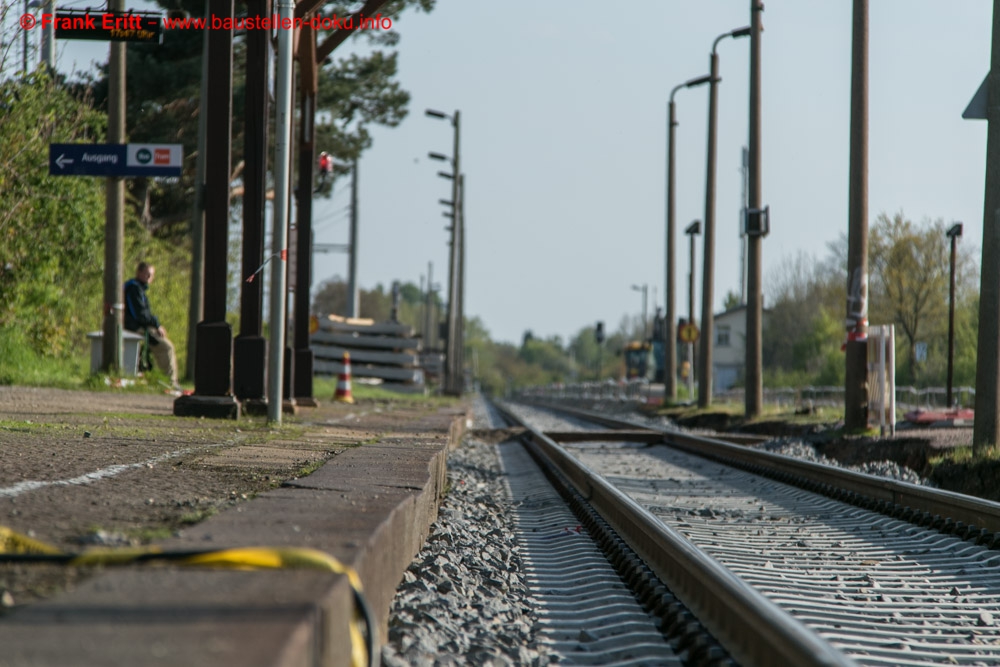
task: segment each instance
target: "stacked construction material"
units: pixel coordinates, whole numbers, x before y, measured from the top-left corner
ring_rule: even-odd
[[[433,351],[425,351],[419,354],[420,365],[423,369],[425,374],[425,381],[434,384],[439,384],[443,381],[444,353]]]
[[[346,319],[333,314],[319,319],[319,328],[311,337],[310,343],[314,356],[314,372],[318,375],[338,375],[344,371],[343,359],[345,352],[350,354],[352,375],[356,378],[377,378],[383,380],[389,388],[393,384],[409,389],[422,389],[425,382],[424,372],[420,365],[419,353],[421,348],[421,339],[414,336],[413,327],[396,322],[375,322],[369,319]]]

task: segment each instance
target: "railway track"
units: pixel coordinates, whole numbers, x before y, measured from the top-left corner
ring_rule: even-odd
[[[712,634],[733,659],[742,664],[986,665],[1000,662],[1000,545],[1000,504],[806,462],[698,436],[638,430],[635,424],[579,412],[574,417],[602,423],[589,435],[552,433],[555,439],[526,424],[532,451],[571,485]],[[548,431],[566,430],[550,424]]]

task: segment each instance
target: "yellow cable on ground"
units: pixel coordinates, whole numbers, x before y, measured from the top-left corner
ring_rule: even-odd
[[[47,554],[54,555],[62,553],[55,547],[29,537],[19,534],[4,526],[0,526],[0,554],[10,553],[21,554]]]
[[[66,553],[53,546],[15,532],[0,525],[0,562],[36,562],[55,563],[74,566],[125,565],[153,561],[168,561],[179,565],[245,569],[314,569],[345,575],[351,585],[355,601],[355,617],[350,626],[352,665],[358,667],[377,664],[375,659],[378,643],[376,637],[377,625],[364,597],[360,578],[355,570],[322,551],[308,548],[282,547],[277,548],[263,547],[237,548],[213,551],[186,551],[166,552],[156,547],[113,549],[93,549],[78,553]],[[361,628],[362,622],[367,630],[367,639]]]
[[[317,569],[346,575],[353,589],[357,606],[354,622],[349,625],[352,648],[352,666],[361,667],[370,664],[371,655],[377,648],[377,643],[374,639],[375,627],[363,596],[360,578],[354,569],[344,565],[330,555],[318,550],[307,548],[273,548],[252,547],[223,550],[194,555],[181,561],[184,565],[252,569],[283,569],[288,568]],[[358,622],[363,620],[368,627],[369,643],[367,647]]]

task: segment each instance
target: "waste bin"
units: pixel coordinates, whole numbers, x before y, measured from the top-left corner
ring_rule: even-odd
[[[123,352],[122,367],[123,375],[135,376],[138,372],[138,367],[140,348],[145,336],[129,331],[123,331]],[[99,371],[103,362],[103,331],[96,331],[86,334],[91,343],[91,366],[90,370],[92,374]]]

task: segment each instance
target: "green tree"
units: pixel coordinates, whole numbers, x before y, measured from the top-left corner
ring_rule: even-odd
[[[786,258],[770,273],[767,283],[767,302],[771,304],[763,335],[764,382],[769,386],[817,384],[832,385],[842,381],[844,361],[840,349],[845,337],[842,320],[846,290],[846,277],[841,264],[837,260],[839,244],[830,244],[828,260],[822,261],[802,252]]]
[[[735,291],[729,290],[726,294],[724,299],[723,308],[727,311],[742,305],[741,296],[737,293]]]
[[[880,321],[894,323],[903,335],[910,383],[918,381],[916,342],[929,342],[929,347],[942,352],[946,344],[949,284],[950,246],[945,234],[946,226],[942,220],[916,225],[899,212],[890,217],[884,213],[879,215],[871,229],[869,241],[870,280],[871,284],[869,317],[873,324]],[[958,272],[963,283],[967,282],[973,262],[967,244],[958,257]],[[944,355],[939,353],[936,376],[941,377],[944,364]]]
[[[0,267],[0,328],[40,353],[62,355],[84,344],[83,332],[99,324],[103,255],[104,199],[100,181],[83,177],[56,177],[48,175],[48,144],[53,143],[94,142],[103,137],[106,117],[93,109],[88,99],[75,97],[64,87],[39,70],[24,77],[0,82]]]

